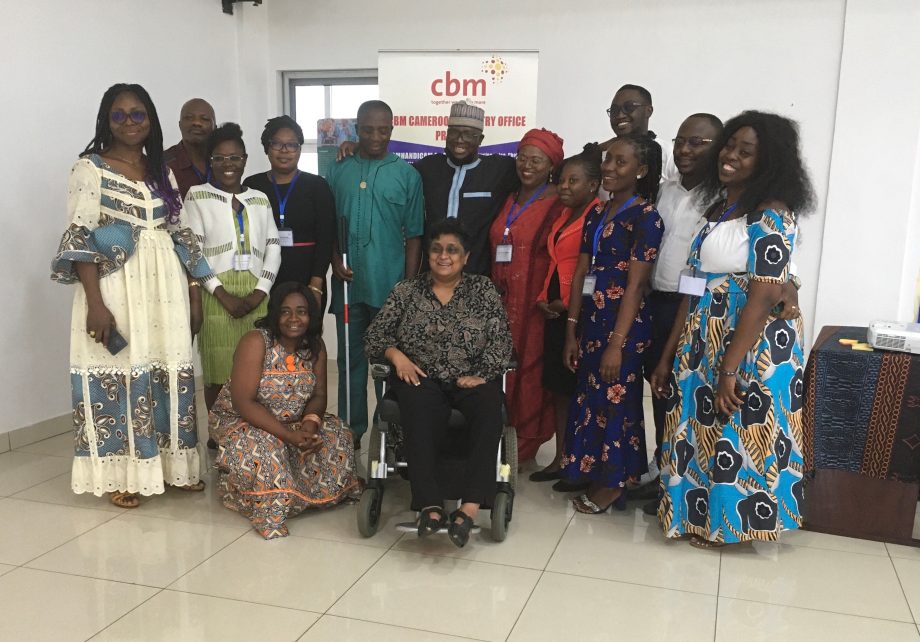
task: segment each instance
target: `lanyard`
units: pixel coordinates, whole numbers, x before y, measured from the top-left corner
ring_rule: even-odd
[[[204,176],[192,162],[191,167],[196,176],[202,183],[202,184],[210,182],[211,171],[209,167],[208,167]]]
[[[503,240],[507,239],[510,232],[510,227],[537,198],[545,191],[547,186],[545,184],[540,187],[526,203],[518,209],[516,209],[517,204],[513,202],[506,219],[506,224],[503,236]]]
[[[243,203],[241,201],[239,207],[235,212],[239,228],[239,239],[240,253],[245,253],[243,252],[245,245],[245,225],[243,213],[245,208]]]
[[[730,214],[738,207],[738,202],[725,209],[714,225],[710,225],[710,221],[705,225],[695,239],[691,251],[691,258],[699,262],[701,249],[703,243],[716,227],[727,219]]]
[[[286,204],[299,177],[300,172],[297,170],[288,186],[288,187],[283,198],[282,199],[273,171],[271,174],[271,179],[278,204],[280,225],[283,229],[285,226],[285,216]]]
[[[600,238],[603,230],[606,226],[605,219],[609,210],[609,204],[605,207],[597,227],[594,234],[592,260],[592,268],[595,263],[599,248]],[[612,222],[623,212],[633,204],[637,199],[639,195],[635,195],[620,207],[616,212],[610,222]]]

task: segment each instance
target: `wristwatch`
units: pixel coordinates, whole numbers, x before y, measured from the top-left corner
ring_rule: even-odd
[[[790,282],[792,283],[796,290],[800,290],[802,286],[802,282],[800,278],[796,275],[791,275],[790,278]]]

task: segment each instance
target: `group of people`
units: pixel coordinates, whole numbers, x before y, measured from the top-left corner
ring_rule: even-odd
[[[223,504],[245,515],[266,539],[285,535],[285,519],[310,507],[338,504],[361,492],[353,455],[368,427],[368,358],[392,364],[391,388],[399,403],[420,537],[444,528],[458,547],[466,544],[480,506],[489,500],[504,407],[517,435],[519,462],[531,461],[544,443],[554,439],[555,458],[529,478],[573,494],[574,509],[587,514],[625,507],[628,496],[647,496],[667,535],[706,548],[775,537],[801,523],[802,482],[801,419],[804,355],[793,254],[800,216],[813,202],[794,122],[774,114],[746,111],[724,123],[712,114],[691,114],[664,151],[648,127],[653,108],[650,92],[636,84],[620,87],[607,111],[614,136],[565,159],[561,137],[542,128],[525,133],[514,158],[478,154],[485,134],[483,109],[460,102],[451,106],[444,151],[410,165],[388,150],[393,113],[383,101],[367,101],[357,110],[357,143],[345,143],[326,180],[297,169],[304,133],[289,116],[270,118],[260,139],[272,170],[244,178],[247,153],[237,124],[217,126],[211,106],[197,98],[181,107],[182,142],[166,151],[153,102],[138,85],[115,85],[102,98],[94,138],[74,167],[69,190],[70,223],[54,261],[52,278],[76,287],[71,335],[71,375],[77,448],[73,472],[75,492],[112,493],[112,502],[129,508],[168,485],[200,491],[203,457],[196,430],[191,340],[197,334]],[[459,509],[446,514],[436,471],[452,408],[462,412],[470,429],[469,457]],[[320,327],[327,300],[337,322],[340,419],[326,413],[326,358]],[[648,462],[642,399],[646,380],[652,388],[657,449]]]

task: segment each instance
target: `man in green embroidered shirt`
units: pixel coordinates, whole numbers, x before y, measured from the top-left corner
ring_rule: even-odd
[[[393,128],[392,110],[385,102],[375,100],[362,103],[357,112],[358,153],[337,163],[329,171],[327,180],[335,196],[337,219],[347,221],[347,269],[338,248],[334,251],[332,261],[333,278],[330,310],[336,317],[338,341],[338,413],[346,418],[354,434],[356,449],[368,426],[367,391],[368,362],[364,350],[364,333],[396,283],[418,273],[424,224],[424,204],[420,176],[412,166],[387,150]],[[350,406],[346,402],[345,352],[344,281],[348,281],[348,311]]]

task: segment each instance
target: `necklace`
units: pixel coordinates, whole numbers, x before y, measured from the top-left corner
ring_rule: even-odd
[[[135,167],[139,167],[142,163],[144,159],[141,155],[136,161],[131,161],[121,157],[115,155],[109,152],[108,154],[110,158],[117,160],[131,166]]]

